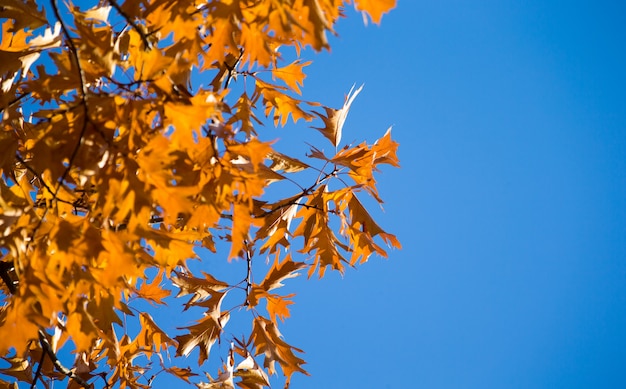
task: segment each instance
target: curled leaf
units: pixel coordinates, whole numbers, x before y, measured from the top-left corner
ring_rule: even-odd
[[[352,103],[361,91],[364,85],[361,85],[358,89],[354,90],[354,84],[345,98],[344,105],[339,109],[334,109],[325,107],[326,115],[316,112],[316,114],[324,121],[324,127],[321,128],[313,127],[322,133],[335,147],[338,147],[341,140],[343,127]]]

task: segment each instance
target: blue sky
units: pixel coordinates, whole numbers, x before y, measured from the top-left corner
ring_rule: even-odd
[[[305,82],[304,97],[338,107],[353,83],[366,85],[354,103],[344,129],[343,140],[376,139],[391,125],[400,146],[401,169],[385,169],[379,180],[386,210],[378,215],[382,225],[399,236],[404,250],[392,252],[389,260],[375,259],[342,277],[333,274],[322,280],[289,282],[299,294],[282,334],[305,351],[311,377],[294,376],[294,388],[400,388],[626,388],[626,135],[626,14],[624,5],[614,1],[472,1],[423,2],[400,0],[397,8],[383,18],[383,25],[363,27],[360,17],[352,12],[338,27],[339,38],[332,40],[332,52],[317,56]]]

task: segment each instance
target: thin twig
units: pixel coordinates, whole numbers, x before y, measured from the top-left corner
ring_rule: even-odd
[[[39,329],[39,338],[42,348],[45,352],[49,356],[55,367],[58,371],[77,382],[81,386],[86,389],[90,389],[91,387],[87,382],[77,375],[72,371],[61,364],[46,337],[43,331]]]
[[[30,95],[31,93],[32,92],[27,92],[18,96],[12,100],[8,102],[8,103],[5,107],[1,108],[0,109],[0,114],[5,110],[17,103],[22,99]]]
[[[246,286],[246,298],[244,306],[248,306],[250,305],[249,301],[249,297],[252,289],[252,256],[249,247],[249,242],[245,239],[244,244],[246,248],[245,253],[247,263],[247,267]]]
[[[36,177],[41,184],[50,194],[54,194],[56,193],[53,189],[48,186],[39,173],[34,170],[20,155],[16,154],[16,160],[17,160],[30,172]],[[74,202],[61,199],[56,197],[56,195],[55,194],[55,199],[60,202],[72,205],[74,204]]]
[[[116,0],[108,0],[109,3],[127,22],[140,36],[143,43],[147,50],[152,50],[152,43],[148,40],[148,36],[144,32],[134,20],[132,20],[130,16],[124,12]]]
[[[42,355],[41,355],[35,375],[32,383],[31,384],[30,389],[35,389],[37,380],[41,378],[41,372],[43,364],[46,355],[47,354],[42,351]]]
[[[243,48],[240,48],[240,52],[239,56],[236,60],[232,66],[230,66],[225,62],[224,61],[224,66],[225,66],[228,72],[227,78],[226,78],[225,82],[224,89],[227,89],[231,79],[233,75],[234,72],[236,76],[236,72],[235,69],[239,63],[244,53],[244,52]]]

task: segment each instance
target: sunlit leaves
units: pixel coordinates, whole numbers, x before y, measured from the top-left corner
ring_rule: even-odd
[[[150,282],[143,282],[140,288],[136,291],[137,295],[146,300],[150,302],[156,304],[163,305],[166,303],[162,300],[168,296],[172,293],[168,290],[163,288],[162,284],[164,276],[164,272],[160,271],[158,275]]]
[[[290,115],[294,123],[301,119],[308,121],[312,120],[313,116],[303,108],[303,101],[297,99],[292,97],[286,93],[286,88],[275,86],[256,78],[256,84],[255,97],[261,96],[265,107],[265,115],[269,117],[271,113],[275,125],[285,126]]]
[[[172,339],[161,329],[157,325],[149,314],[141,312],[140,315],[140,322],[141,330],[137,337],[138,345],[148,353],[152,350],[157,353],[169,346],[177,346],[176,342]]]
[[[97,380],[110,387],[149,388],[161,371],[202,388],[231,387],[268,388],[272,374],[283,373],[288,386],[294,372],[305,373],[301,350],[285,342],[277,327],[290,317],[295,298],[288,281],[302,273],[324,275],[328,268],[342,272],[375,254],[386,258],[388,248],[400,248],[400,242],[377,223],[358,194],[369,195],[382,204],[374,176],[382,164],[398,167],[397,146],[389,131],[375,143],[342,146],[348,112],[362,88],[351,88],[341,108],[334,109],[306,99],[302,89],[310,61],[303,59],[304,49],[328,50],[335,25],[349,3],[376,21],[396,4],[393,0],[210,1],[202,3],[190,0],[103,1],[87,9],[82,3],[5,0],[0,8],[0,151],[0,257],[3,280],[0,313],[0,353],[5,361],[0,374],[26,382],[49,382],[71,378],[68,388],[95,385]],[[329,155],[314,146],[308,156],[296,154],[262,126],[287,126],[290,121],[297,126],[317,128],[333,145]],[[216,379],[200,383],[198,366],[221,358],[209,358],[216,343],[233,344]],[[42,338],[77,356],[63,370],[47,357],[39,372],[34,369],[44,354]],[[247,317],[252,325],[248,334],[231,334],[227,322]],[[160,318],[175,319],[181,310],[192,321],[163,325]],[[247,268],[245,274],[218,275],[222,265],[232,269]],[[191,367],[179,362],[197,351],[198,364]]]

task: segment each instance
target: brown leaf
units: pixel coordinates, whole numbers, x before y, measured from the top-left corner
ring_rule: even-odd
[[[268,154],[268,158],[273,161],[270,168],[275,171],[282,171],[285,173],[293,173],[301,171],[311,167],[309,165],[297,159],[275,151],[273,151]]]
[[[33,0],[19,1],[21,0],[3,0],[3,4],[0,8],[0,18],[2,19],[6,18],[15,20],[14,31],[27,28],[34,30],[49,23],[44,11],[40,11],[37,3]]]
[[[202,272],[204,279],[195,277],[182,273],[177,272],[175,277],[171,279],[174,285],[180,288],[180,289],[176,297],[178,297],[189,294],[194,294],[186,304],[186,310],[191,306],[196,305],[198,300],[204,299],[227,288],[228,284],[222,281],[216,279],[210,274]]]
[[[198,347],[199,351],[199,355],[198,364],[202,364],[208,358],[211,349],[216,340],[221,336],[223,329],[230,317],[229,312],[221,313],[221,304],[226,292],[213,292],[210,299],[199,303],[195,303],[196,306],[201,306],[208,309],[204,317],[191,326],[181,328],[190,332],[187,334],[174,337],[178,343],[177,355],[182,356],[188,356],[194,348]]]
[[[276,374],[275,363],[278,362],[286,378],[286,386],[288,386],[293,373],[298,372],[309,375],[302,367],[305,362],[304,360],[296,356],[294,352],[301,352],[303,351],[287,344],[282,338],[282,336],[273,322],[258,315],[254,320],[252,336],[252,340],[256,348],[256,355],[265,354],[264,367],[267,368],[270,374]]]
[[[334,109],[325,107],[326,115],[316,112],[316,114],[324,121],[324,127],[322,128],[313,127],[318,130],[337,148],[342,138],[342,130],[350,108],[354,100],[362,90],[363,86],[362,84],[358,89],[354,91],[354,84],[345,98],[344,105],[339,109]]]
[[[299,276],[298,270],[302,269],[308,266],[308,265],[302,262],[296,262],[291,259],[291,255],[288,253],[284,260],[280,263],[277,256],[272,266],[266,275],[260,286],[264,291],[270,291],[284,286],[281,281]]]
[[[191,384],[190,378],[199,375],[195,373],[194,374],[190,367],[184,368],[177,367],[175,366],[171,366],[173,367],[169,367],[165,368],[165,371],[170,374],[190,384]]]
[[[265,372],[257,363],[251,354],[247,353],[246,358],[237,365],[234,369],[233,375],[242,379],[236,383],[240,388],[247,389],[260,389],[267,386],[270,386],[269,379]]]

